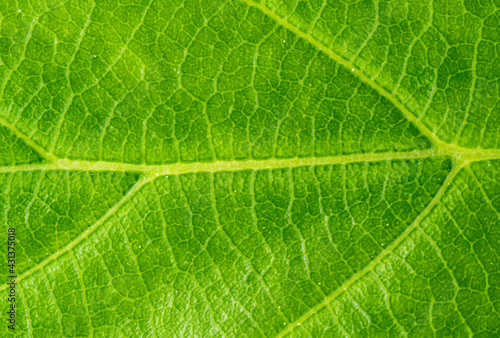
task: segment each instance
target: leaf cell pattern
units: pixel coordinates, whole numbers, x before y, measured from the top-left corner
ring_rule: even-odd
[[[17,322],[15,337],[168,337],[172,336],[387,337],[497,337],[500,333],[500,72],[500,3],[496,0],[388,0],[257,0],[122,0],[41,1],[0,3],[0,221],[4,235],[10,227],[16,228]],[[2,325],[0,335],[12,337],[13,331]],[[0,293],[7,300],[8,285],[2,281]],[[6,322],[7,302],[0,316]],[[6,280],[9,272],[1,268],[0,275]],[[0,245],[6,246],[7,237],[1,235]]]

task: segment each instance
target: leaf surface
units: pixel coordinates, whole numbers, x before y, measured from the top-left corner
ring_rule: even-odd
[[[1,4],[0,13],[0,221],[3,226],[2,246],[7,248],[7,228],[16,228],[17,320],[16,336],[162,337],[167,336],[470,336],[497,336],[500,332],[500,203],[499,2],[462,1],[253,1],[157,0],[128,2],[83,0]],[[7,300],[8,284],[2,283],[0,291]],[[13,334],[4,324],[0,329],[3,335]],[[7,267],[0,274],[8,282]],[[7,251],[0,254],[6,263]]]

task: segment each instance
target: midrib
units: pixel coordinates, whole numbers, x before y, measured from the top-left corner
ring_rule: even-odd
[[[44,163],[19,165],[0,167],[0,173],[7,173],[24,171],[45,170],[90,171],[135,172],[153,176],[174,175],[195,172],[206,172],[273,169],[303,166],[326,165],[344,164],[360,162],[368,162],[403,159],[415,159],[436,156],[449,156],[453,158],[459,163],[466,163],[483,160],[500,159],[500,149],[488,150],[471,149],[466,151],[453,152],[446,150],[435,148],[436,149],[418,150],[402,152],[366,153],[347,155],[283,159],[243,160],[185,163],[177,163],[161,165],[131,164],[117,162],[95,161],[87,161],[60,159]]]
[[[36,164],[17,165],[5,167],[0,167],[0,173],[40,170],[96,171],[133,172],[137,172],[153,176],[182,174],[192,172],[211,172],[224,171],[268,169],[318,165],[341,164],[360,162],[368,162],[399,159],[413,159],[434,156],[445,155],[447,154],[435,149],[404,152],[372,153],[321,157],[281,159],[249,160],[233,161],[223,161],[187,163],[177,163],[162,165],[128,164],[116,162],[92,161],[85,161],[62,159],[51,162]]]

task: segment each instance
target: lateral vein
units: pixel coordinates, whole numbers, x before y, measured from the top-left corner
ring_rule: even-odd
[[[73,247],[87,237],[102,224],[111,216],[132,196],[145,184],[155,178],[151,176],[144,176],[136,182],[134,186],[111,208],[97,221],[90,227],[83,232],[64,247],[50,255],[44,260],[38,264],[17,277],[17,281],[20,281],[32,274],[32,273],[41,269],[51,262],[58,258],[58,257],[72,249]],[[5,284],[0,287],[0,292],[5,289],[9,285]]]
[[[423,218],[428,215],[441,198],[452,180],[464,165],[463,163],[457,162],[430,203],[427,206],[417,217],[407,229],[390,245],[373,260],[361,270],[348,279],[343,285],[336,289],[333,293],[326,297],[323,301],[312,308],[303,315],[295,322],[287,326],[285,330],[280,333],[277,337],[283,337],[304,322],[322,308],[328,305],[329,303],[343,292],[347,291],[347,289],[362,277],[374,269],[374,267],[378,264],[409,236],[418,226]]]
[[[268,8],[263,3],[258,3],[252,0],[242,0],[248,5],[258,9],[274,20],[283,27],[289,30],[301,38],[304,39],[329,56],[333,60],[344,66],[366,83],[376,90],[394,104],[404,115],[412,123],[420,130],[420,132],[430,139],[438,148],[452,152],[454,152],[466,149],[455,145],[446,143],[440,139],[418,118],[412,113],[391,93],[371,78],[366,75],[351,62],[337,54],[307,33],[303,32],[286,20],[282,18]]]
[[[10,123],[6,120],[4,118],[0,117],[0,124],[11,130],[17,137],[21,139],[25,142],[37,152],[41,156],[48,160],[53,162],[58,160],[58,158],[44,149],[39,145],[36,143],[29,137],[18,129],[17,127]]]

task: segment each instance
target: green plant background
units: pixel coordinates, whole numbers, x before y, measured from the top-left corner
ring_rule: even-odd
[[[17,228],[17,336],[49,337],[288,336],[341,336],[496,337],[500,334],[500,6],[499,0],[309,0],[183,0],[22,0],[0,2],[0,204],[2,280],[7,280],[7,227]],[[14,335],[7,327],[7,284],[0,286],[4,322],[0,335]]]

